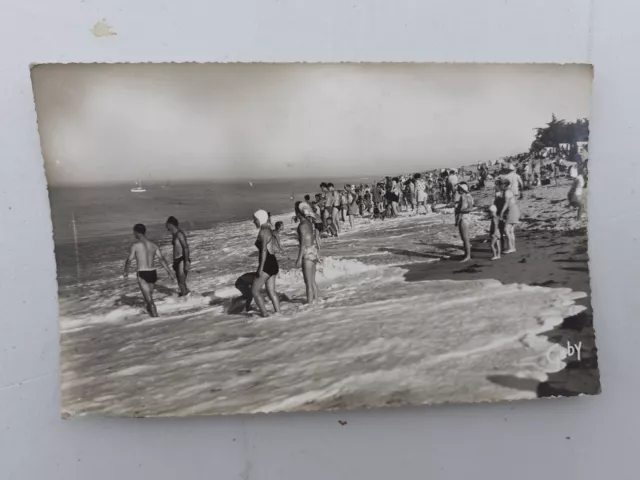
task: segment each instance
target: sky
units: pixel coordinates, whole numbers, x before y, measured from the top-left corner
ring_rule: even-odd
[[[34,67],[32,74],[38,124],[47,178],[50,185],[184,181],[281,178],[312,178],[404,173],[472,164],[528,151],[536,129],[549,121],[552,113],[568,121],[589,116],[592,68],[584,65],[507,64],[421,64],[417,63],[341,64],[51,64]]]

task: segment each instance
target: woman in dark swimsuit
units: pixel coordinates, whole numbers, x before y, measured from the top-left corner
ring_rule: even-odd
[[[266,211],[262,210],[258,210],[253,216],[255,226],[260,230],[255,245],[259,252],[259,265],[256,273],[257,277],[253,283],[252,288],[253,297],[260,311],[261,316],[268,317],[264,300],[260,294],[261,287],[266,284],[267,294],[273,305],[276,313],[280,313],[279,299],[276,293],[276,287],[275,280],[279,270],[278,262],[274,254],[275,243],[273,233],[268,224],[268,215]]]

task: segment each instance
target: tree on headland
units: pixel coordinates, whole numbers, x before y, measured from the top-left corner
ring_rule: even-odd
[[[560,149],[560,144],[567,144],[570,146],[569,151],[574,154],[577,150],[577,142],[587,142],[589,137],[589,120],[586,118],[578,119],[574,122],[568,122],[564,120],[559,120],[553,113],[551,121],[547,123],[545,127],[536,128],[536,135],[531,145],[531,153],[540,152],[543,148],[550,147],[556,149]]]

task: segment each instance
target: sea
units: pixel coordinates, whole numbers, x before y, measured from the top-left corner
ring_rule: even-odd
[[[510,375],[542,381],[559,367],[549,362],[549,341],[538,335],[585,308],[575,302],[586,294],[568,289],[500,283],[496,280],[441,280],[409,282],[404,279],[408,264],[429,264],[460,253],[460,242],[451,211],[415,216],[408,214],[384,221],[358,218],[352,231],[346,222],[339,237],[323,239],[317,277],[321,301],[307,306],[302,272],[294,266],[297,255],[296,225],[293,221],[293,201],[318,192],[320,179],[288,181],[149,185],[144,193],[130,193],[131,185],[51,188],[50,192],[59,287],[63,411],[70,414],[97,413],[122,416],[161,416],[248,413],[415,405],[427,403],[491,401],[535,398],[536,393],[511,389],[488,381],[490,375]],[[178,218],[186,232],[192,253],[192,270],[187,281],[193,295],[179,299],[176,287],[161,269],[155,295],[160,318],[148,318],[133,274],[126,280],[121,275],[135,223],[145,223],[150,238],[157,241],[170,260],[170,236],[163,226],[169,214]],[[275,283],[282,298],[282,313],[265,319],[236,309],[239,293],[233,286],[239,275],[257,270],[256,228],[251,221],[252,213],[262,207],[286,225],[280,239],[286,253],[277,255],[281,270]],[[487,218],[478,213],[471,227],[474,237],[487,232]],[[338,186],[348,183],[371,183],[376,177],[328,179]]]

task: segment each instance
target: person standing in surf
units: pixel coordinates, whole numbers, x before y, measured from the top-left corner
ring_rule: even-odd
[[[179,296],[182,297],[190,293],[187,287],[186,282],[187,275],[190,270],[190,252],[185,233],[180,229],[178,220],[171,215],[167,220],[165,225],[167,229],[172,235],[173,257],[173,268],[175,272],[179,288]]]
[[[273,230],[274,240],[279,253],[283,254],[285,253],[280,241],[280,235],[282,232],[284,225],[285,224],[281,221],[277,221]]]
[[[151,317],[158,317],[157,309],[153,299],[153,291],[158,278],[155,266],[155,259],[158,259],[172,281],[175,281],[171,271],[157,244],[146,238],[146,227],[142,224],[136,224],[133,228],[134,237],[137,239],[132,245],[124,266],[123,278],[128,278],[130,263],[135,260],[136,266],[138,283],[146,305],[147,310]]]
[[[331,219],[335,232],[335,236],[338,236],[338,233],[340,233],[341,229],[339,222],[339,218],[340,208],[342,201],[340,193],[335,190],[333,183],[328,183],[327,186],[329,192],[327,198],[328,198],[327,202],[329,203],[329,198],[331,198]]]
[[[354,225],[354,217],[360,213],[358,203],[358,196],[355,191],[355,185],[346,185],[345,187],[347,194],[347,212],[349,217],[350,227],[353,231]]]
[[[320,185],[322,192],[323,203],[324,211],[323,209],[322,219],[329,234],[333,236],[338,236],[337,226],[333,222],[333,209],[335,198],[333,194],[330,190],[328,184],[322,182]]]
[[[276,313],[280,313],[280,306],[278,297],[276,293],[276,276],[279,272],[279,266],[274,253],[275,245],[274,236],[272,231],[268,224],[268,213],[264,210],[259,210],[254,213],[253,220],[259,232],[255,245],[258,250],[259,263],[256,275],[257,276],[252,285],[252,291],[253,297],[260,311],[261,317],[268,317],[265,303],[260,293],[262,286],[266,285],[267,294],[273,305]]]
[[[471,259],[471,246],[469,229],[471,222],[470,212],[471,212],[474,206],[474,202],[473,198],[470,194],[468,184],[465,182],[461,182],[457,184],[457,191],[459,194],[455,210],[456,217],[456,221],[463,244],[465,253],[464,257],[461,261],[461,263],[465,262]]]
[[[319,299],[318,289],[316,281],[316,266],[320,259],[320,245],[318,235],[313,226],[315,220],[315,216],[310,206],[303,202],[296,202],[296,213],[300,220],[299,225],[297,230],[299,243],[299,252],[295,267],[302,268],[303,278],[305,283],[307,296],[307,304],[313,303]]]

